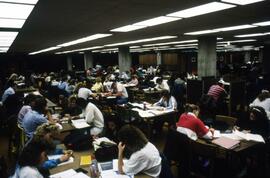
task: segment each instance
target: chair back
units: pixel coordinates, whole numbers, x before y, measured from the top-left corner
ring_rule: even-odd
[[[216,120],[217,122],[221,122],[226,123],[230,128],[234,128],[233,127],[236,123],[237,122],[237,118],[229,116],[221,115],[216,115]]]
[[[19,141],[20,139],[19,144],[19,150],[23,150],[21,149],[23,148],[27,141],[28,140],[24,130],[18,123],[17,125],[18,130],[19,134],[19,139],[20,137]]]
[[[160,153],[161,161],[161,171],[159,177],[160,178],[174,178],[172,172],[170,168],[170,165],[166,157],[163,153]]]

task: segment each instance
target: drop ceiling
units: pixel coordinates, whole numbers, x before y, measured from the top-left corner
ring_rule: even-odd
[[[99,33],[109,33],[113,34],[112,36],[70,46],[50,51],[47,53],[53,53],[62,51],[103,45],[141,39],[169,35],[174,35],[179,37],[177,39],[156,41],[157,43],[171,41],[196,39],[199,36],[190,36],[184,35],[184,33],[218,28],[239,25],[249,24],[266,21],[270,21],[270,1],[268,0],[243,6],[239,6],[221,11],[171,22],[164,24],[124,33],[109,31],[112,29],[139,22],[145,20],[175,12],[184,9],[208,3],[214,1],[206,0],[39,0],[35,7],[22,28],[20,30],[0,28],[0,32],[6,30],[20,32],[7,53],[29,53],[51,47],[74,40]],[[210,34],[218,36],[228,40],[235,39],[234,36],[244,34],[270,32],[270,26],[255,28]],[[262,45],[270,40],[269,34],[268,36],[252,37],[252,39],[257,39],[257,44]]]

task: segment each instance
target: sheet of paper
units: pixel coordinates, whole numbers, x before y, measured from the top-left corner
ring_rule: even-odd
[[[118,159],[114,159],[113,162],[113,171],[118,172]],[[127,160],[123,160],[124,164],[128,161]]]
[[[57,165],[58,166],[65,165],[66,164],[73,163],[74,162],[74,158],[72,157],[70,157],[69,160],[68,160]],[[58,155],[48,155],[48,159],[50,160],[54,159],[58,159],[62,156],[64,155],[62,154]]]
[[[86,119],[78,119],[76,120],[71,120],[71,121],[74,126],[74,127],[79,129],[82,128],[89,127],[89,124],[84,120]]]
[[[73,169],[68,169],[68,170],[54,174],[49,177],[52,178],[67,178],[72,176],[78,173]]]
[[[213,138],[217,138],[221,137],[220,130],[215,130],[214,133]]]
[[[265,143],[265,141],[263,137],[261,135],[257,134],[252,134],[248,133],[246,134],[248,139],[248,140],[252,140],[253,141]]]
[[[91,178],[85,174],[81,172],[80,172],[76,174],[71,177],[72,178]],[[66,178],[67,178],[67,177],[66,176]]]
[[[244,139],[240,137],[233,133],[221,133],[221,137],[222,136],[233,139],[234,140],[240,140]]]

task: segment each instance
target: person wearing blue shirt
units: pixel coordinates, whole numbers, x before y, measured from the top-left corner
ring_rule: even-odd
[[[47,113],[48,118],[42,114],[46,112],[46,108],[47,102],[43,97],[40,96],[35,99],[35,104],[32,109],[32,111],[27,112],[23,119],[22,126],[24,129],[27,136],[27,137],[31,138],[33,134],[38,126],[49,121],[53,122],[51,117],[49,113]]]
[[[8,87],[4,92],[2,96],[2,98],[1,102],[4,103],[8,97],[9,96],[15,94],[15,89],[14,91],[15,83],[13,82],[9,82],[8,85]]]
[[[176,110],[177,108],[177,102],[175,98],[167,91],[164,91],[161,98],[158,102],[154,103],[155,106],[160,106],[165,108],[163,109],[171,109]]]

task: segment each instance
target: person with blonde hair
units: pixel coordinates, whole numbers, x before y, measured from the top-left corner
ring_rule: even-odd
[[[103,86],[101,77],[97,77],[96,79],[96,83],[92,86],[91,90],[97,92],[95,93],[99,93],[103,92]]]

